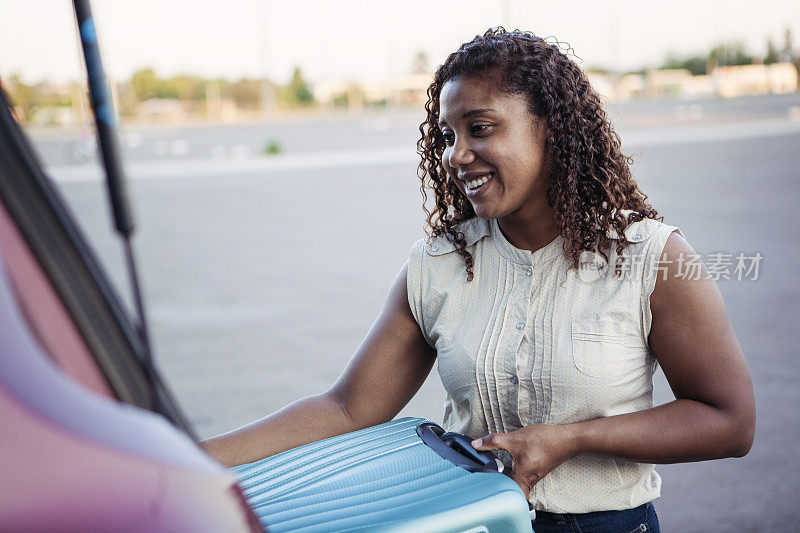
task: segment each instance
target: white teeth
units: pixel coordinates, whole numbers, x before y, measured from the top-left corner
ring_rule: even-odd
[[[468,181],[466,183],[466,187],[470,189],[474,189],[489,181],[491,175],[485,175],[481,177],[474,180]]]

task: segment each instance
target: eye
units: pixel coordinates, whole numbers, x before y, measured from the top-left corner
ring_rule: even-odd
[[[452,132],[448,131],[442,131],[440,136],[441,136],[442,141],[448,146],[452,146],[454,144],[455,136]]]
[[[490,124],[482,123],[475,123],[470,126],[470,130],[473,135],[479,135],[483,134],[488,133],[488,131],[491,126]]]

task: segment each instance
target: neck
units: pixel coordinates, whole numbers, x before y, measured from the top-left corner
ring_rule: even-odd
[[[560,228],[556,222],[553,208],[549,206],[543,197],[541,204],[523,212],[517,212],[502,218],[498,219],[498,224],[506,239],[515,247],[524,250],[535,251],[545,246],[554,240],[560,233]]]

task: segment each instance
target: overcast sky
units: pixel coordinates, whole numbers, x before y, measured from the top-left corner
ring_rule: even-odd
[[[658,64],[669,53],[705,52],[720,41],[743,41],[752,53],[763,54],[767,36],[782,44],[784,27],[791,26],[796,46],[800,46],[800,0],[681,0],[661,1],[589,0],[551,0],[547,2],[524,0],[445,0],[293,0],[96,0],[92,2],[107,71],[116,79],[126,79],[133,71],[150,65],[161,75],[185,73],[234,78],[265,74],[283,84],[297,64],[311,81],[347,78],[380,78],[409,72],[416,52],[425,51],[432,66],[440,64],[449,52],[487,27],[503,23],[569,42],[587,66],[632,69]],[[79,57],[70,0],[0,0],[0,76],[19,74],[27,81],[79,79]]]

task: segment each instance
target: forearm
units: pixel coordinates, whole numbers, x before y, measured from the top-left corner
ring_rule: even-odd
[[[343,410],[332,394],[324,393],[315,396],[311,396],[295,402],[268,416],[226,433],[204,440],[200,444],[206,452],[226,466],[233,466],[259,460],[301,445],[359,429]]]
[[[564,426],[569,433],[574,454],[583,454],[607,456],[638,462],[653,463],[675,463],[743,456],[749,451],[753,436],[748,414],[722,410],[694,400],[679,399],[672,402],[640,412],[596,419]]]

